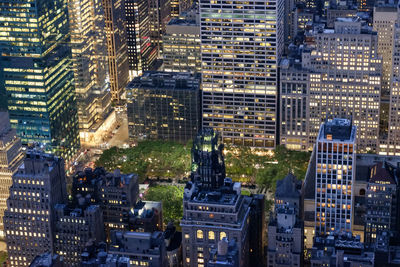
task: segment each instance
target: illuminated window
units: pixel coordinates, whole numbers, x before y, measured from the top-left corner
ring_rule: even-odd
[[[220,240],[221,240],[225,237],[227,236],[225,232],[221,232],[220,235]]]
[[[215,233],[213,231],[209,231],[208,234],[208,239],[210,240],[214,240],[215,238]]]
[[[203,239],[203,231],[201,230],[197,230],[197,238],[199,239]]]

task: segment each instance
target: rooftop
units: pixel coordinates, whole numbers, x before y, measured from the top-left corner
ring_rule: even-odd
[[[199,90],[201,77],[199,73],[194,74],[183,72],[172,72],[150,71],[146,71],[140,76],[133,79],[127,86],[128,89],[158,89],[181,90]]]
[[[356,137],[356,126],[353,126],[352,121],[348,119],[340,118],[330,119],[326,120],[324,124],[321,126],[318,138],[318,140],[325,141],[330,141],[334,140],[339,141],[347,141],[354,142]]]

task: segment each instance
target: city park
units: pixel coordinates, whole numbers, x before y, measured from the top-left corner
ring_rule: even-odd
[[[96,166],[103,166],[109,171],[119,168],[122,173],[138,173],[140,183],[147,183],[151,185],[147,190],[144,196],[144,200],[161,201],[163,205],[163,216],[165,222],[174,221],[177,225],[182,215],[183,209],[182,205],[183,193],[183,187],[190,177],[192,141],[185,144],[167,141],[155,141],[148,140],[139,142],[136,146],[128,148],[113,147],[105,151],[96,162]],[[266,193],[266,211],[269,211],[272,205],[271,197],[275,191],[276,181],[283,178],[287,173],[291,172],[299,178],[303,179],[307,169],[310,153],[306,152],[291,151],[282,146],[277,146],[273,152],[261,149],[253,149],[249,147],[226,145],[224,149],[224,153],[227,177],[242,183],[243,187],[242,194],[261,192]]]

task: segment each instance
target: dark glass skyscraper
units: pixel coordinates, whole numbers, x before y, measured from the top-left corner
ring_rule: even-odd
[[[1,95],[6,96],[7,100],[5,104],[8,108],[12,126],[17,129],[17,133],[23,144],[37,143],[43,146],[44,150],[53,152],[67,159],[71,157],[79,147],[78,121],[71,62],[71,50],[68,45],[69,41],[67,4],[66,0],[45,1],[27,0],[25,1],[7,1],[0,5],[0,44],[1,57],[0,62],[0,87]]]

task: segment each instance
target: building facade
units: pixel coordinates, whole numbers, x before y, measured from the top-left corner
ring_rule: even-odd
[[[149,71],[157,57],[157,50],[151,41],[150,28],[151,20],[149,12],[149,5],[147,0],[125,0],[126,25],[127,37],[128,58],[129,62],[129,71],[130,79],[140,75],[145,71]]]
[[[128,263],[132,266],[144,266],[165,267],[167,266],[166,253],[166,249],[163,234],[162,232],[145,233],[139,232],[116,232],[112,234],[111,244],[108,251],[109,255],[107,259],[107,265],[113,262],[124,263]]]
[[[316,147],[316,171],[315,194],[315,209],[316,235],[326,235],[335,231],[344,231],[349,232],[352,230],[353,218],[353,188],[355,172],[356,130],[356,126],[354,126],[350,120],[336,118],[331,120],[327,120],[321,127],[318,137]]]
[[[316,141],[320,126],[327,116],[352,116],[354,124],[358,127],[357,136],[357,148],[359,153],[372,152],[379,152],[379,145],[380,104],[381,98],[381,69],[382,63],[377,51],[377,45],[378,41],[376,32],[372,32],[365,22],[357,18],[338,18],[335,22],[335,29],[326,29],[318,25],[314,25],[314,29],[306,32],[309,45],[297,48],[294,56],[288,57],[288,61],[282,60],[281,84],[282,100],[280,104],[281,118],[280,116],[281,133],[280,139],[288,148],[304,150],[311,150]]]
[[[163,57],[164,71],[171,72],[191,72],[189,73],[201,72],[201,60],[200,37],[200,30],[199,15],[197,9],[194,9],[187,12],[185,19],[176,18],[171,20],[166,26],[166,32],[163,36]]]
[[[387,162],[379,162],[370,168],[369,180],[366,195],[365,233],[365,244],[374,245],[376,249],[385,250],[389,247],[389,239],[394,236],[395,233],[399,231],[399,223],[398,214],[399,202],[397,194],[399,188],[398,171],[396,167]]]
[[[289,173],[284,179],[278,181],[275,196],[275,206],[274,215],[270,219],[268,227],[268,262],[267,266],[276,267],[284,265],[291,266],[303,266],[303,259],[304,239],[303,232],[304,228],[301,219],[302,204],[300,191],[301,189],[301,181],[298,181],[296,177]]]
[[[105,236],[101,207],[97,205],[88,205],[82,197],[81,202],[81,206],[68,205],[64,204],[56,204],[54,209],[55,211],[55,238],[54,249],[57,254],[63,257],[64,263],[68,266],[81,266],[81,254],[88,242],[92,242],[96,244],[105,240]]]
[[[241,196],[241,187],[240,183],[233,183],[231,179],[225,177],[225,166],[222,151],[223,145],[219,143],[219,134],[210,129],[203,129],[201,133],[195,139],[192,151],[192,167],[191,182],[188,182],[184,190],[183,211],[183,216],[181,223],[183,239],[182,244],[184,266],[206,266],[210,257],[210,249],[218,244],[218,242],[224,238],[231,240],[235,240],[237,246],[239,266],[247,266],[249,262],[249,222],[251,197]]]
[[[221,133],[224,142],[255,147],[275,148],[276,122],[278,83],[278,63],[283,52],[284,40],[283,18],[284,14],[284,1],[279,0],[257,2],[244,8],[241,2],[222,1],[216,6],[212,0],[200,2],[201,49],[202,57],[203,113],[203,127],[213,128]]]
[[[400,155],[400,95],[399,97],[400,89],[400,42],[399,44],[400,36],[400,24],[398,21],[395,25],[395,31],[393,46],[392,63],[392,69],[391,84],[389,100],[389,114],[388,131],[387,144],[381,144],[380,150],[380,154],[393,155]]]
[[[21,7],[19,3],[11,1],[1,7],[0,30],[4,34],[0,39],[1,58],[0,63],[0,94],[7,98],[6,109],[8,109],[11,123],[16,130],[23,144],[36,144],[40,146],[47,152],[54,153],[68,160],[74,155],[80,146],[76,100],[72,67],[69,30],[68,23],[68,10],[66,1],[34,1],[29,3],[29,7]]]
[[[58,203],[65,203],[67,194],[66,189],[64,165],[64,161],[60,158],[51,155],[33,151],[28,151],[25,160],[18,170],[13,176],[13,183],[10,189],[10,195],[7,201],[7,209],[4,214],[4,222],[8,255],[11,266],[27,266],[37,256],[46,252],[51,253],[55,250],[53,246],[55,237],[54,234],[54,205]]]
[[[146,72],[142,76],[138,77],[131,81],[127,87],[128,119],[129,134],[131,138],[168,140],[185,143],[196,135],[199,129],[201,116],[200,107],[200,74],[179,73],[157,72]]]
[[[69,18],[71,38],[72,56],[76,96],[78,111],[79,124],[81,143],[99,144],[102,140],[102,136],[107,128],[107,119],[111,114],[111,101],[107,53],[107,45],[105,31],[104,11],[101,0],[82,0],[68,2]]]
[[[24,156],[21,147],[21,141],[16,135],[15,129],[12,129],[9,121],[8,112],[0,112],[0,125],[2,125],[2,129],[0,129],[0,238],[4,238],[4,227],[3,220],[4,212],[7,208],[7,204],[6,202],[9,196],[9,189],[12,184],[12,176],[17,172],[18,168],[22,163]]]
[[[124,10],[125,6],[125,0],[102,0],[104,12],[105,28],[107,43],[107,51],[110,86],[112,101],[119,103],[124,94],[125,87],[129,80],[129,68],[126,29],[126,18]]]
[[[138,179],[137,175],[131,174],[121,174],[118,169],[113,172],[115,173],[108,173],[102,168],[93,169],[87,169],[83,172],[78,172],[73,178],[72,191],[72,195],[75,203],[78,203],[78,199],[81,197],[88,198],[92,204],[96,204],[99,205],[103,213],[103,219],[107,240],[110,240],[111,231],[114,230],[125,231],[129,231],[129,226],[130,210],[136,203],[139,193]]]

